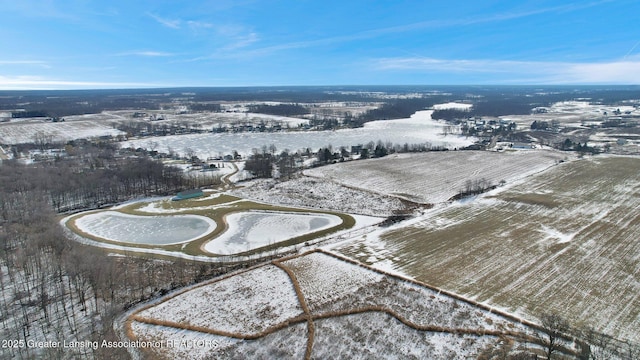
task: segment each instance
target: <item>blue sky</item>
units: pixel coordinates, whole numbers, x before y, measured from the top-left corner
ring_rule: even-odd
[[[60,89],[203,86],[355,85],[414,84],[421,85],[478,84],[640,84],[640,4],[637,0],[569,1],[549,0],[527,1],[461,1],[393,1],[333,0],[311,1],[192,0],[184,1],[0,0],[0,89]]]

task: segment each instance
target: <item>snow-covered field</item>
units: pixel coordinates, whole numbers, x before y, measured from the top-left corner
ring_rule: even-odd
[[[493,191],[474,200],[433,208],[422,216],[334,248],[335,250],[367,263],[387,261],[396,269],[420,280],[533,319],[546,312],[555,311],[562,314],[576,326],[588,325],[618,338],[638,342],[640,291],[638,268],[640,264],[640,212],[640,178],[640,159],[632,157],[615,157],[600,156],[561,164],[535,176]]]
[[[224,280],[202,285],[171,298],[159,304],[150,307],[136,314],[135,318],[139,319],[156,320],[168,322],[185,328],[197,327],[229,333],[255,334],[266,330],[270,327],[302,314],[302,310],[298,302],[294,288],[285,272],[273,265],[266,265]]]
[[[406,210],[405,205],[397,198],[374,193],[364,190],[344,186],[330,180],[306,177],[302,176],[285,181],[258,179],[243,184],[244,187],[233,190],[232,194],[267,203],[330,210],[347,213],[384,217],[391,215],[397,210]]]
[[[82,115],[66,116],[64,122],[55,122],[46,121],[41,118],[21,119],[14,119],[10,122],[0,123],[0,144],[13,144],[33,142],[36,134],[40,133],[51,136],[54,142],[64,142],[75,139],[90,138],[109,135],[114,136],[126,134],[114,128],[119,123],[145,120],[131,118],[135,111],[125,110]],[[268,124],[276,123],[295,128],[302,124],[307,124],[309,120],[264,114],[244,113],[205,113],[183,114],[172,114],[165,111],[147,111],[147,113],[162,117],[164,120],[154,121],[155,125],[182,123],[187,122],[195,124],[203,129],[210,130],[219,125],[235,124],[240,122],[245,123],[258,124],[262,122]],[[142,141],[148,141],[148,138]]]
[[[54,142],[64,142],[75,139],[99,137],[108,135],[113,136],[125,134],[105,123],[89,120],[86,121],[44,122],[30,122],[0,123],[0,144],[5,144],[9,145],[23,143],[33,143],[39,133],[46,136],[50,136]]]
[[[353,293],[357,293],[361,289],[377,283],[383,279],[384,275],[326,255],[319,252],[285,261],[283,264],[295,272],[301,290],[312,312],[321,309],[328,304],[331,304]]]
[[[189,351],[189,358],[232,358],[236,357],[281,358],[302,357],[306,353],[314,358],[338,357],[355,358],[474,358],[483,350],[498,345],[498,333],[511,338],[515,333],[532,335],[533,330],[514,319],[410,281],[378,272],[324,252],[312,252],[200,285],[134,311],[130,317],[129,337],[142,341],[155,341],[160,347],[144,350],[146,354],[175,358]]]
[[[264,123],[269,125],[276,123],[286,127],[287,125],[294,128],[301,124],[306,124],[310,121],[304,119],[274,115],[245,112],[249,109],[245,107],[236,108],[239,112],[224,112],[220,113],[212,112],[205,112],[181,114],[174,114],[164,111],[148,111],[149,114],[154,114],[158,117],[161,116],[165,120],[153,121],[159,124],[181,122],[189,122],[198,124],[201,128],[208,129],[215,128],[219,125],[221,126],[241,123],[256,124]],[[132,114],[129,111],[127,115]]]
[[[547,150],[531,150],[527,151],[494,152],[480,151],[457,151],[401,154],[397,154],[375,159],[347,162],[306,170],[304,174],[337,182],[351,187],[355,187],[382,194],[395,196],[422,203],[438,203],[446,201],[466,188],[466,182],[485,179],[490,183],[496,185],[503,180],[508,184],[516,180],[541,171],[568,157],[567,153]]]
[[[227,230],[222,234],[204,245],[204,250],[211,253],[224,255],[241,253],[258,248],[279,243],[286,240],[336,226],[343,222],[338,216],[328,214],[312,213],[303,214],[299,213],[265,212],[241,212],[227,215],[225,220],[228,224]]]
[[[148,148],[150,139],[158,144],[157,151],[168,152],[169,148],[178,153],[183,153],[185,149],[191,149],[201,158],[206,158],[223,154],[229,154],[235,151],[243,155],[249,155],[253,149],[260,149],[264,146],[275,145],[279,152],[286,149],[293,151],[309,148],[315,151],[324,146],[332,145],[334,149],[338,149],[342,146],[348,147],[360,144],[364,145],[373,141],[391,142],[397,144],[420,144],[429,143],[433,146],[443,146],[451,148],[463,147],[472,144],[476,139],[450,134],[445,136],[443,129],[448,124],[438,121],[431,120],[432,111],[419,111],[407,119],[387,120],[368,122],[362,128],[348,129],[342,129],[334,131],[308,131],[261,133],[236,133],[180,135],[148,138],[123,142],[121,147]]]
[[[92,236],[108,240],[126,243],[136,244],[165,245],[189,242],[207,235],[214,231],[216,227],[216,222],[204,216],[192,215],[158,216],[140,216],[127,214],[115,211],[105,211],[86,214],[76,219],[75,224],[79,230]]]
[[[448,102],[450,103],[437,104],[432,107],[437,110],[447,109],[468,110],[472,108],[474,106],[471,104],[464,103]]]
[[[588,101],[565,101],[552,104],[550,107],[544,108],[547,112],[524,115],[509,115],[499,117],[504,120],[516,122],[519,129],[526,129],[535,121],[546,121],[550,122],[553,120],[558,121],[561,126],[581,127],[584,122],[593,122],[600,123],[610,117],[615,116],[614,111],[619,110],[623,114],[626,112],[633,116],[640,116],[640,109],[629,105],[620,106],[592,104]]]

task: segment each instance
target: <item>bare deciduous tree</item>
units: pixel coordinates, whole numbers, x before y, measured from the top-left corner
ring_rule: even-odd
[[[545,347],[547,359],[552,359],[553,354],[562,348],[565,343],[566,334],[569,330],[569,322],[560,315],[554,312],[550,312],[541,315],[540,319],[541,323],[541,330],[540,339],[543,346]]]

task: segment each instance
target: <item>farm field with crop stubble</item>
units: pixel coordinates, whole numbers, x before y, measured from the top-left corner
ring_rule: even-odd
[[[435,203],[444,202],[465,189],[466,182],[484,179],[490,184],[497,185],[503,180],[508,183],[534,173],[541,171],[565,158],[568,154],[547,150],[527,150],[525,151],[494,152],[480,151],[460,151],[432,152],[412,154],[398,154],[372,160],[351,162],[305,170],[306,175],[332,180],[345,185],[376,192],[381,194],[397,196],[421,203]]]
[[[598,157],[561,164],[500,192],[494,192],[473,201],[435,209],[408,225],[401,225],[381,233],[374,246],[367,246],[366,239],[342,247],[339,251],[363,261],[385,257],[392,259],[394,267],[419,280],[531,318],[550,311],[561,313],[575,325],[588,325],[619,338],[639,341],[637,330],[640,326],[640,239],[640,178],[640,159],[628,157]]]

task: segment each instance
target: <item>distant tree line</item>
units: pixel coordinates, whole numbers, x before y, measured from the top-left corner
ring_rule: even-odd
[[[176,121],[169,123],[163,122],[163,123],[140,121],[129,121],[127,122],[120,122],[114,125],[115,128],[125,133],[129,136],[162,136],[193,133],[200,133],[209,131],[210,129],[203,128],[200,123],[187,121]]]
[[[495,99],[479,101],[475,102],[473,106],[468,110],[456,109],[438,109],[433,111],[432,118],[434,119],[450,121],[484,116],[491,117],[496,117],[508,115],[523,115],[530,114],[533,107],[537,106],[532,103],[530,98],[516,98],[507,100],[503,99]]]
[[[13,111],[11,114],[12,118],[21,118],[40,117],[47,117],[48,115],[49,114],[45,111],[39,110],[33,110],[29,111]]]
[[[397,100],[384,104],[379,108],[370,110],[351,120],[351,126],[356,127],[360,127],[367,122],[377,120],[382,120],[408,118],[417,111],[423,110],[430,107],[442,101],[442,98],[425,97],[420,98],[406,99]]]
[[[71,104],[64,102],[48,102],[44,104],[32,104],[20,105],[26,110],[12,111],[12,117],[16,118],[39,117],[50,117],[54,118],[75,115],[79,115],[100,113],[104,111],[111,111],[127,109],[136,109],[159,110],[159,105],[143,101],[137,101],[130,99],[112,99],[114,100],[92,103],[79,103]]]
[[[217,103],[194,103],[189,105],[190,110],[196,112],[219,112],[223,109],[222,108],[221,104]]]
[[[252,154],[247,157],[244,169],[257,178],[270,178],[276,175],[282,178],[288,178],[303,168],[304,159],[310,159],[315,157],[315,161],[310,166],[316,167],[341,162],[354,160],[354,158],[361,159],[380,158],[393,153],[425,152],[432,151],[445,151],[449,149],[439,146],[433,146],[429,143],[417,144],[410,144],[406,143],[402,145],[394,144],[390,142],[385,143],[379,140],[378,142],[370,142],[364,145],[353,146],[349,149],[343,146],[337,149],[330,145],[322,147],[315,152],[308,148],[301,151],[291,152],[286,150],[278,154],[274,145],[268,147],[264,146],[262,150],[254,149]]]
[[[528,113],[533,107],[546,106],[554,102],[588,98],[603,104],[616,104],[626,100],[640,98],[640,91],[637,87],[629,86],[605,87],[572,87],[550,86],[543,89],[538,87],[510,87],[506,86],[486,87],[444,86],[351,86],[347,87],[267,87],[207,88],[128,89],[56,91],[0,91],[0,110],[22,109],[26,112],[37,111],[47,117],[60,117],[114,110],[131,109],[138,110],[143,109],[156,110],[176,103],[190,106],[195,111],[206,111],[212,101],[272,101],[294,104],[332,101],[385,102],[382,108],[354,118],[351,126],[359,126],[368,121],[408,117],[416,111],[431,107],[435,104],[454,100],[465,99],[473,101],[475,110],[474,116],[495,116]],[[465,114],[450,109],[435,111],[435,118],[449,119]],[[387,99],[377,96],[382,93],[388,95],[414,93],[423,95],[412,99]],[[214,105],[211,111],[218,111]]]
[[[273,115],[292,117],[304,115],[309,114],[309,110],[305,107],[298,104],[281,104],[273,105],[261,104],[256,105],[252,105],[248,107],[250,112],[257,113]]]

